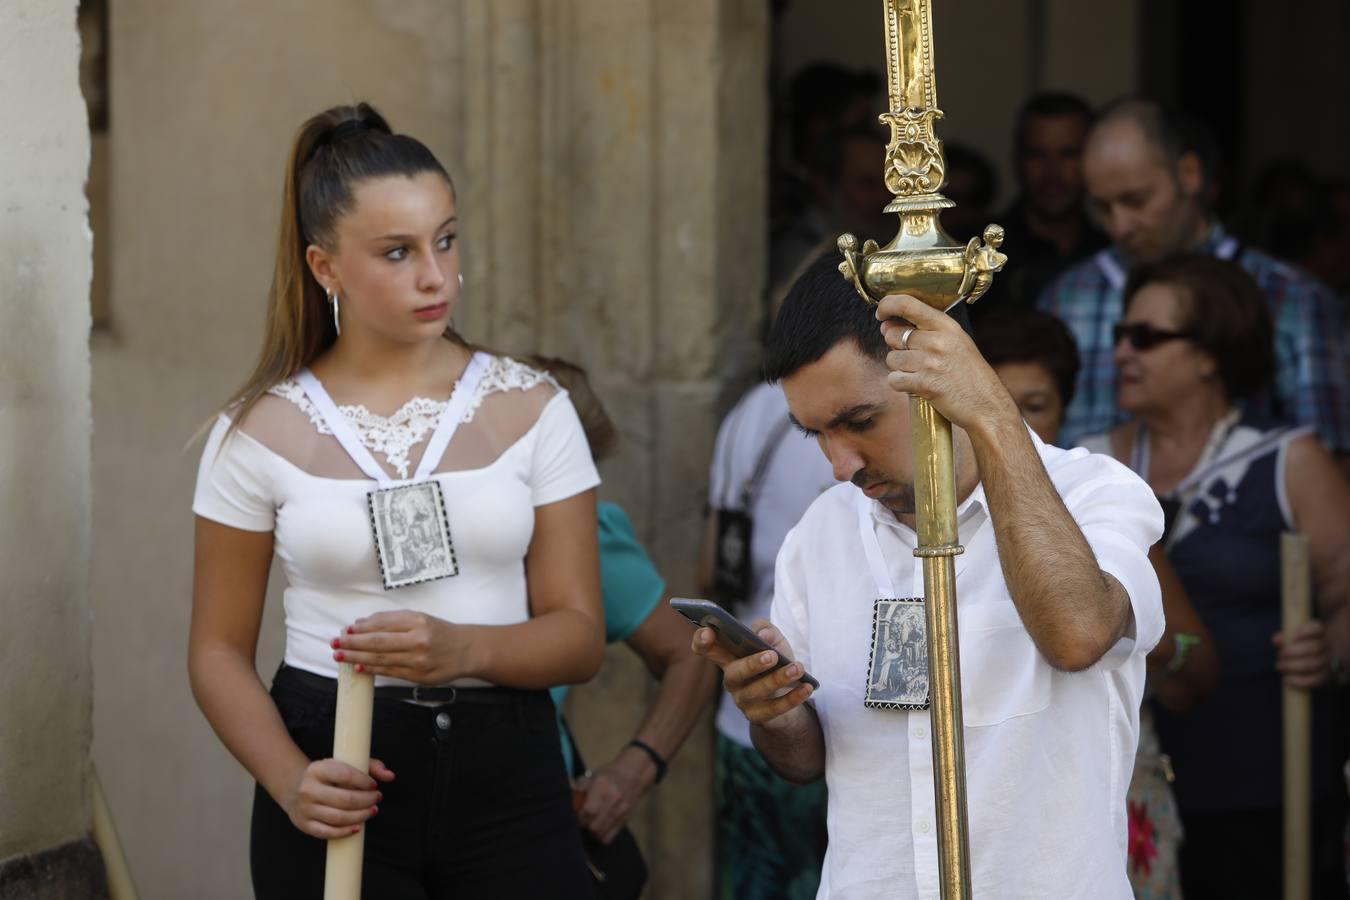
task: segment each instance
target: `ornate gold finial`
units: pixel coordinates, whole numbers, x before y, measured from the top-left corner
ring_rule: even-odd
[[[896,237],[883,248],[872,241],[862,243],[851,234],[838,239],[843,258],[839,269],[870,303],[889,293],[907,292],[944,311],[959,302],[973,302],[987,290],[1007,259],[1000,251],[1003,230],[996,225],[986,229],[984,244],[977,238],[962,248],[940,227],[939,211],[956,205],[940,192],[947,170],[941,142],[936,135],[935,123],[944,116],[937,103],[932,47],[931,0],[884,0],[890,110],[879,117],[890,129],[883,179],[894,198],[884,211],[898,213],[901,220]]]

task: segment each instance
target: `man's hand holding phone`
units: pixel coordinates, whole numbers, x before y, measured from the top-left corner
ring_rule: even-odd
[[[813,686],[800,680],[806,673],[801,663],[794,661],[780,668],[778,654],[784,659],[793,659],[792,650],[786,638],[767,619],[756,619],[750,628],[773,649],[738,658],[719,642],[714,628],[702,627],[695,631],[692,643],[693,652],[710,660],[721,668],[724,674],[724,685],[749,721],[772,729],[780,717],[802,705],[813,693]]]

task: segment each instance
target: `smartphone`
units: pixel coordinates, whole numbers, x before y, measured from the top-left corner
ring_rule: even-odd
[[[774,649],[747,626],[718,604],[707,599],[671,598],[670,606],[699,627],[710,627],[716,632],[719,643],[739,659],[761,652]],[[820,688],[818,681],[805,672],[800,680],[815,689]],[[788,665],[793,661],[778,653],[778,662],[771,668],[778,669]]]

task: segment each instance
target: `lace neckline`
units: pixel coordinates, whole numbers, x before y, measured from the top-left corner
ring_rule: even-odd
[[[408,478],[410,451],[427,438],[451,401],[414,396],[388,417],[377,414],[360,404],[338,406],[338,410],[349,422],[362,444],[373,453],[381,454],[402,480]],[[510,390],[526,390],[546,382],[558,387],[552,376],[506,357],[494,356],[465,409],[461,424],[470,422],[486,397],[493,393]],[[331,435],[332,431],[318,410],[295,379],[291,378],[275,385],[267,392],[288,400],[304,412],[320,434]],[[460,389],[457,381],[454,390]]]

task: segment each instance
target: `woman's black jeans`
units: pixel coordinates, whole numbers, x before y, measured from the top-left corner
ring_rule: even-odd
[[[362,897],[383,900],[476,900],[480,898],[591,898],[593,893],[560,749],[554,708],[546,692],[511,692],[507,699],[490,702],[455,702],[432,707],[376,698],[371,752],[395,773],[395,781],[379,785],[384,798],[378,815],[366,822]],[[254,892],[259,900],[299,900],[322,897],[326,842],[300,832],[262,787],[255,788],[250,854]],[[311,760],[332,755],[337,682],[283,666],[276,676],[271,693],[294,740]]]

